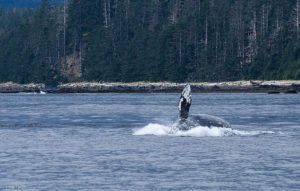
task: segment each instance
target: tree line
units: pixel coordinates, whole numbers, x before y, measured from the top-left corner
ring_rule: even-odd
[[[0,0],[0,6],[4,8],[4,9],[19,8],[36,8],[40,5],[42,0]],[[51,3],[54,4],[60,2],[62,2],[62,0],[51,0],[50,4]]]
[[[20,83],[41,82],[48,84],[56,84],[60,82],[81,81],[120,81],[124,82],[139,81],[165,81],[182,82],[205,81],[223,81],[257,79],[265,80],[294,79],[300,79],[300,0],[250,0],[232,0],[228,1],[220,0],[95,0],[91,1],[79,0],[65,0],[61,3],[55,5],[48,0],[42,0],[40,7],[36,9],[12,9],[8,10],[0,9],[0,82],[12,81]]]

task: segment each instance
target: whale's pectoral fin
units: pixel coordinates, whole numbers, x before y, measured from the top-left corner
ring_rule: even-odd
[[[191,98],[191,88],[189,84],[184,88],[184,89],[181,94],[181,96],[179,102],[179,114],[181,119],[187,119],[188,117],[189,111],[191,104],[192,99]]]

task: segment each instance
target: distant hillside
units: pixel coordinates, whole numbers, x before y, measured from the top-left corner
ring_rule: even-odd
[[[159,81],[182,82],[195,82],[208,81],[215,82],[257,79],[262,80],[300,80],[300,0],[248,0],[127,0],[70,0],[53,7],[54,0],[20,0],[6,1],[0,0],[5,6],[36,7],[40,2],[40,7],[35,9],[0,10],[0,82],[37,83],[43,83],[54,85],[60,82],[87,81],[114,82]]]
[[[34,8],[38,7],[41,3],[42,0],[0,0],[0,7],[9,8],[15,8],[13,7],[20,8]],[[53,3],[61,2],[63,0],[52,0],[52,4]]]

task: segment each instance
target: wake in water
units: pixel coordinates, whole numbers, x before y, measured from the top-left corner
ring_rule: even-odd
[[[147,135],[168,136],[180,136],[201,137],[212,137],[233,136],[252,136],[264,134],[272,134],[275,132],[269,131],[245,131],[230,129],[232,128],[208,127],[199,126],[189,129],[191,130],[182,131],[177,129],[172,126],[167,126],[159,124],[153,124],[151,123],[146,126],[140,129],[134,130],[133,135]]]

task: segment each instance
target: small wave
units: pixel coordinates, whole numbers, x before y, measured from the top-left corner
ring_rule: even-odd
[[[48,94],[46,92],[42,91],[38,92],[19,92],[18,94],[32,95],[36,95],[39,94],[43,95]]]
[[[44,125],[37,123],[30,123],[28,124],[0,124],[0,127],[17,127],[15,128],[20,127],[41,127]]]
[[[133,135],[147,135],[168,136],[177,136],[198,137],[212,137],[233,136],[252,136],[264,134],[272,134],[275,132],[269,131],[246,131],[236,130],[229,128],[212,127],[210,128],[208,127],[198,126],[186,131],[177,130],[171,127],[172,126],[167,126],[159,124],[153,124],[151,123],[146,126],[140,129],[138,129],[134,130]]]

